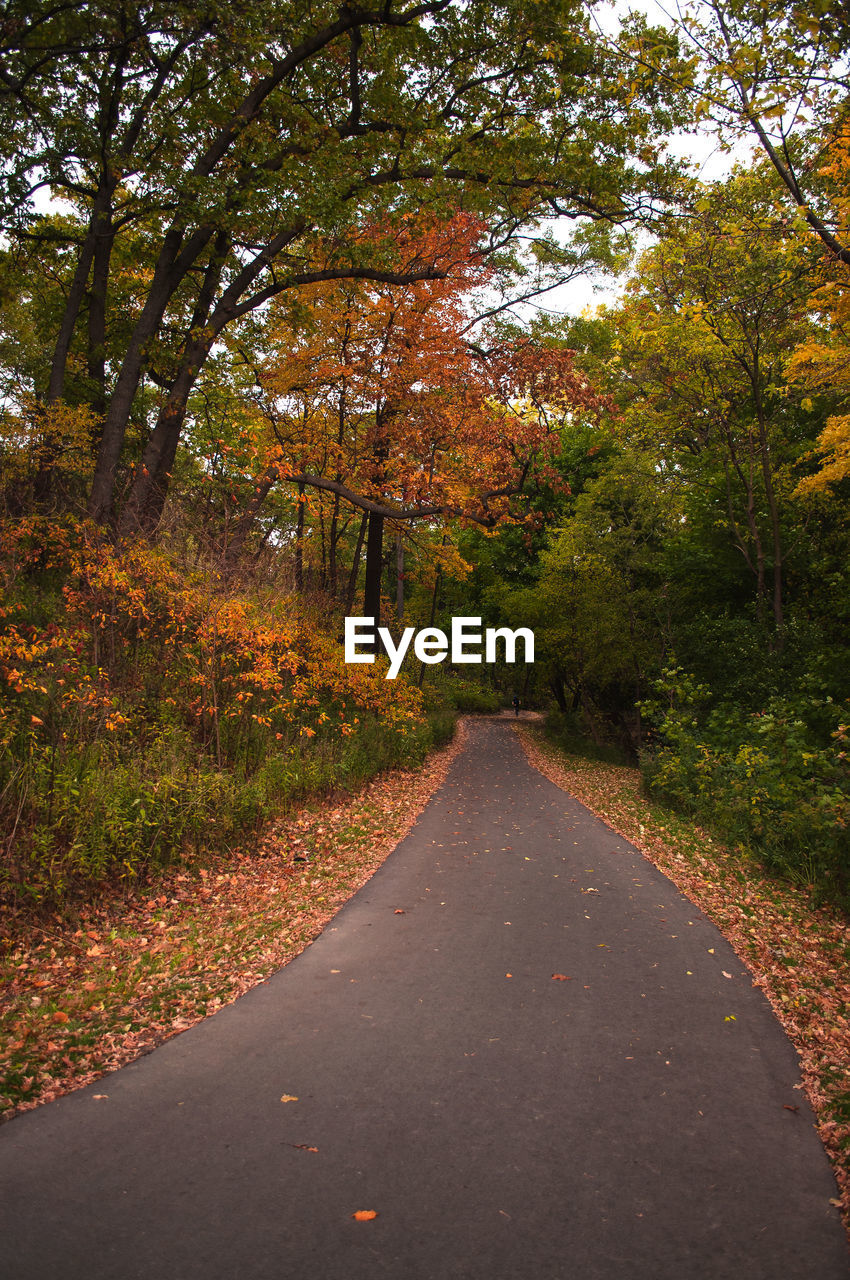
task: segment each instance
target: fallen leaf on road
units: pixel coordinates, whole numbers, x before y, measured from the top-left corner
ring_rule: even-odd
[[[560,973],[553,973],[552,976],[552,980],[563,981],[571,980],[570,976]]]
[[[724,978],[731,979],[732,975],[726,971],[722,971],[722,976],[724,976]]]
[[[405,914],[405,910],[403,909],[395,909],[394,914]]]
[[[280,1102],[287,1103],[297,1101],[299,1097],[292,1095],[285,1094],[281,1096]]]
[[[625,838],[640,841],[648,858],[717,926],[755,975],[754,984],[764,992],[800,1055],[803,1080],[798,1087],[807,1092],[842,1192],[845,1226],[850,1230],[850,1116],[846,1075],[850,1037],[847,1014],[850,998],[847,964],[847,917],[843,911],[813,904],[809,889],[772,878],[755,860],[742,859],[739,850],[721,845],[700,829],[669,815],[663,824],[641,795],[639,771],[627,767],[597,764],[561,754],[552,744],[526,730],[519,734],[531,763]],[[713,945],[704,950],[717,960],[719,949]],[[632,878],[635,886],[645,887],[638,874]],[[731,1031],[735,1016],[727,1015]]]
[[[372,1210],[359,1210],[352,1214],[352,1218],[358,1221],[367,1221],[375,1219],[378,1215],[376,1211]]]
[[[318,1149],[317,1147],[304,1144],[291,1144],[296,1149],[314,1153],[318,1153]]]

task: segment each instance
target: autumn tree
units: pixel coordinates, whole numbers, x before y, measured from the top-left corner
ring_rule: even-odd
[[[818,467],[800,482],[797,491],[799,495],[829,492],[850,476],[850,413],[847,406],[850,393],[850,265],[831,254],[821,263],[816,279],[818,286],[811,299],[812,311],[827,320],[792,353],[787,373],[802,389],[827,404],[829,415],[817,441]],[[850,126],[845,125],[820,173],[829,184],[834,226],[841,228],[850,228]]]
[[[805,449],[810,422],[784,381],[784,362],[810,328],[806,304],[812,285],[813,262],[806,243],[786,239],[778,222],[775,185],[765,167],[702,190],[694,217],[675,226],[640,262],[625,305],[615,320],[618,336],[609,366],[629,405],[624,430],[657,451],[666,468],[682,469],[702,478],[694,493],[716,492],[715,524],[722,523],[753,584],[758,619],[772,616],[774,644],[783,643],[786,560],[788,555],[787,502],[790,467]]]
[[[365,610],[368,616],[378,616],[384,527],[451,517],[493,528],[502,519],[524,519],[529,515],[531,485],[560,443],[560,428],[568,416],[596,410],[600,404],[587,379],[573,370],[570,352],[524,339],[504,340],[492,321],[476,322],[474,294],[484,292],[493,271],[482,248],[483,227],[479,220],[463,213],[446,222],[415,219],[396,232],[397,248],[409,272],[424,263],[433,277],[400,288],[386,283],[325,285],[302,291],[298,310],[280,308],[272,323],[276,353],[259,372],[271,434],[257,491],[280,477],[299,486],[334,495],[333,519],[338,517],[338,500],[367,514]]]
[[[67,242],[69,274],[65,304],[55,329],[47,400],[64,396],[69,354],[83,323],[94,405],[104,405],[89,507],[101,522],[113,518],[118,470],[133,464],[126,431],[142,378],[160,387],[159,411],[145,433],[121,523],[127,531],[155,522],[197,377],[224,331],[283,291],[337,278],[398,280],[395,265],[375,243],[355,249],[353,231],[363,218],[427,206],[442,213],[461,206],[493,220],[504,239],[544,215],[622,220],[647,210],[666,189],[666,170],[647,145],[671,123],[653,75],[639,71],[626,82],[613,57],[595,40],[584,6],[574,0],[550,0],[534,6],[433,1],[319,9],[297,0],[241,6],[225,3],[80,4],[70,8],[8,0],[3,31],[4,225],[9,236],[37,236],[42,226],[30,199],[39,186],[75,202],[77,223]],[[103,335],[113,305],[112,264],[118,239],[142,228],[145,236],[144,281],[125,344],[103,363]]]
[[[829,157],[846,123],[850,72],[850,29],[844,0],[813,0],[805,4],[781,0],[693,0],[675,8],[667,38],[675,42],[679,61],[659,68],[690,100],[691,128],[715,130],[725,150],[740,142],[752,141],[774,171],[784,196],[783,229],[792,237],[804,232],[841,261],[850,264],[850,244],[846,224],[834,224],[827,191],[820,178],[822,162]],[[634,66],[652,67],[666,47],[656,34],[632,30],[626,22],[617,43],[622,57]]]

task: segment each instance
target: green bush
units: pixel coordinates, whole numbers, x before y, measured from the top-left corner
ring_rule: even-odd
[[[470,684],[458,682],[451,682],[448,687],[449,696],[456,711],[461,714],[496,714],[502,709],[502,699],[495,691]]]
[[[51,903],[69,896],[90,894],[108,882],[133,880],[188,856],[221,848],[255,830],[267,819],[313,795],[355,788],[387,768],[417,766],[432,748],[447,741],[454,731],[455,715],[444,703],[433,699],[424,719],[403,729],[366,714],[350,737],[316,735],[282,743],[271,730],[256,730],[251,755],[219,768],[186,729],[169,723],[140,737],[128,731],[111,739],[99,739],[84,749],[39,745],[34,735],[24,747],[19,738],[0,748],[0,787],[7,812],[17,811],[13,842],[0,870],[0,893],[20,901]]]
[[[545,731],[547,736],[562,749],[569,753],[586,759],[615,764],[633,763],[622,749],[610,743],[596,743],[587,737],[586,731],[575,714],[561,712],[560,710],[550,710],[545,720]]]
[[[656,724],[656,742],[643,761],[644,783],[653,795],[702,819],[723,837],[757,854],[769,868],[797,881],[813,886],[821,896],[844,901],[850,896],[850,770],[847,763],[849,711],[811,689],[799,689],[793,697],[772,697],[759,712],[745,712],[725,702],[708,709],[708,689],[695,684],[681,669],[669,669],[658,686],[665,701],[645,705]]]

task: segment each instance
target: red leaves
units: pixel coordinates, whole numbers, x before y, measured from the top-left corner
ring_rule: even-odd
[[[490,271],[479,249],[484,227],[473,215],[460,213],[445,221],[421,216],[409,221],[400,237],[391,227],[372,226],[362,233],[364,240],[382,242],[395,259],[397,271],[431,275],[408,285],[375,281],[324,282],[301,291],[311,324],[281,305],[274,319],[275,350],[261,378],[269,396],[264,410],[274,423],[275,439],[257,459],[256,468],[349,496],[354,494],[423,515],[454,513],[491,525],[504,518],[532,521],[534,516],[510,501],[525,485],[529,465],[537,462],[548,483],[567,487],[551,462],[561,445],[561,429],[566,414],[597,413],[603,401],[573,365],[573,352],[528,341],[507,342],[479,326],[474,345],[469,340],[472,292],[486,286]],[[326,468],[330,453],[339,480],[329,483]]]
[[[553,973],[552,976],[552,980],[557,981],[568,981],[572,980],[569,976],[561,973]]]

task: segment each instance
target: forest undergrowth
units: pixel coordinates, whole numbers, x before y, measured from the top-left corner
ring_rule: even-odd
[[[66,914],[36,922],[24,920],[0,959],[0,1115],[4,1120],[88,1083],[141,1055],[229,1003],[298,955],[360,886],[364,884],[411,827],[466,741],[462,720],[452,742],[431,754],[420,768],[389,770],[349,797],[329,796],[269,823],[257,840],[163,871],[144,885],[81,907],[73,920]]]

